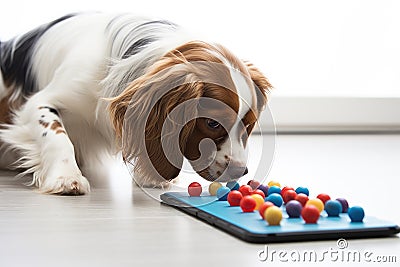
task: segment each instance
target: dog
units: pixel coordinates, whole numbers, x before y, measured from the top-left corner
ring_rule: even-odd
[[[125,14],[121,15],[91,13],[67,15],[8,41],[0,42],[0,137],[4,153],[17,152],[17,161],[8,167],[23,169],[22,175],[32,173],[32,184],[42,193],[74,195],[90,193],[90,184],[81,171],[83,165],[96,161],[102,154],[115,155],[121,153],[124,161],[133,165],[135,181],[141,186],[160,187],[174,179],[181,171],[183,159],[187,159],[198,174],[208,181],[226,181],[238,179],[247,173],[245,148],[247,140],[267,102],[271,85],[268,80],[253,64],[239,59],[222,45],[199,40],[173,22]]]

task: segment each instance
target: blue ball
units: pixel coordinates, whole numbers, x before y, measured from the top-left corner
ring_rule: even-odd
[[[226,186],[227,187],[231,189],[232,190],[238,190],[240,186],[238,185],[240,184],[235,181],[231,181],[227,183]]]
[[[365,214],[365,213],[362,207],[356,206],[354,206],[348,209],[348,214],[352,222],[362,222],[364,218]]]
[[[290,218],[299,218],[301,214],[303,207],[301,203],[299,201],[295,200],[290,200],[286,205],[286,211]]]
[[[302,193],[304,194],[308,196],[309,196],[309,192],[308,188],[304,187],[299,187],[294,191],[298,194]]]
[[[275,206],[280,207],[281,207],[283,203],[283,199],[281,195],[277,193],[274,193],[270,194],[267,198],[266,196],[265,201],[267,201],[272,202]]]
[[[227,197],[230,191],[230,188],[225,186],[222,186],[217,190],[216,195],[218,199],[218,200],[222,201],[226,201],[227,199]]]
[[[339,215],[342,211],[342,205],[339,201],[335,200],[328,200],[325,204],[325,210],[327,213],[329,217],[335,217],[339,216]]]
[[[269,186],[268,192],[267,196],[268,194],[268,196],[275,193],[280,194],[281,192],[281,191],[280,187],[276,186],[271,186],[270,188]]]
[[[265,195],[266,197],[268,195],[268,191],[269,187],[264,185],[260,185],[257,189],[261,190]]]

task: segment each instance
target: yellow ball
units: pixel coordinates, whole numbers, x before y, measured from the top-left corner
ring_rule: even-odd
[[[311,199],[306,202],[306,206],[308,205],[312,205],[316,207],[319,211],[321,213],[324,209],[324,204],[320,199],[316,198],[317,199]]]
[[[209,190],[210,195],[215,196],[217,191],[222,185],[221,183],[217,182],[212,182],[209,186],[208,190]]]
[[[264,218],[268,223],[270,225],[279,225],[282,219],[282,213],[281,209],[275,206],[271,206],[273,207],[269,207],[264,213]]]
[[[252,194],[251,197],[256,201],[256,205],[255,210],[259,210],[259,208],[263,205],[264,201],[264,199],[261,195],[257,194]]]
[[[274,186],[281,187],[280,183],[276,181],[270,181],[268,184],[269,187]]]

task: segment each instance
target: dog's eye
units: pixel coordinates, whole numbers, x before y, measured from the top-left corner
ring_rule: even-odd
[[[219,123],[216,121],[211,119],[207,119],[207,121],[206,122],[208,127],[212,129],[217,129],[221,127],[220,123]]]

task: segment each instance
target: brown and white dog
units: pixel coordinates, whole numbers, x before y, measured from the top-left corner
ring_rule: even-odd
[[[32,185],[36,185],[43,193],[74,194],[84,194],[90,191],[89,183],[79,168],[95,160],[102,153],[114,155],[122,151],[123,160],[134,164],[136,183],[145,186],[160,186],[176,177],[181,170],[183,158],[187,158],[197,173],[207,180],[229,181],[237,179],[247,173],[245,149],[247,139],[267,101],[267,94],[271,86],[267,79],[250,63],[241,61],[221,45],[205,42],[192,37],[175,24],[168,21],[125,15],[110,15],[94,13],[66,16],[9,41],[0,43],[0,123],[0,137],[4,146],[11,151],[17,151],[19,158],[14,166],[25,169],[24,174],[33,173]]]

